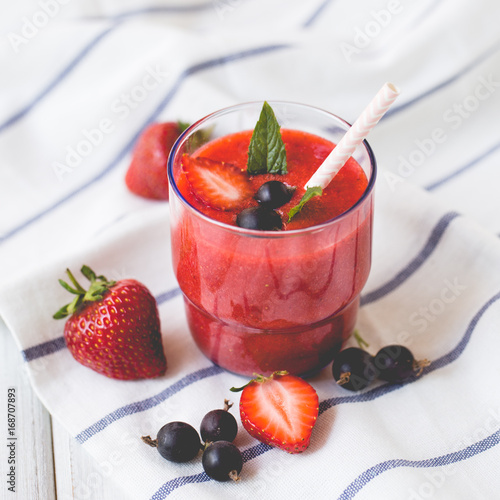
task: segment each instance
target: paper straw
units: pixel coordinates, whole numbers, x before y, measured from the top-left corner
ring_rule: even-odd
[[[400,92],[398,88],[391,83],[386,83],[379,91],[376,95],[332,151],[305,185],[305,188],[318,186],[324,189],[331,181],[350,157],[358,145],[360,145],[369,133],[387,111],[398,96]]]

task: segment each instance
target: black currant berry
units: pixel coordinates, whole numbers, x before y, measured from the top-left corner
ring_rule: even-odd
[[[245,209],[238,214],[236,221],[237,225],[242,228],[260,230],[280,230],[282,227],[282,222],[281,217],[278,213],[271,209],[260,206],[256,207],[252,207]]]
[[[238,430],[238,425],[234,416],[229,411],[232,405],[228,400],[224,400],[224,409],[218,409],[208,412],[204,417],[200,425],[200,430],[201,438],[205,443],[219,441],[225,441],[232,442],[236,437]]]
[[[374,365],[378,372],[378,378],[385,381],[394,383],[397,382],[402,382],[408,379],[414,375],[420,375],[424,367],[429,365],[429,360],[416,361],[411,351],[403,345],[389,345],[380,349],[374,358]]]
[[[290,201],[294,191],[294,188],[292,188],[279,181],[273,180],[274,181],[269,181],[261,185],[254,198],[263,206],[274,209],[280,207]]]
[[[190,425],[185,422],[171,422],[163,426],[158,432],[156,440],[152,440],[149,436],[143,436],[142,439],[145,443],[156,448],[162,457],[170,461],[177,462],[186,462],[194,458],[198,453],[201,448],[200,438],[198,432]]]
[[[367,352],[362,349],[355,347],[350,347],[339,352],[335,357],[332,366],[332,371],[334,379],[344,388],[353,391],[358,391],[367,387],[376,377],[376,371],[373,362],[373,357]]]
[[[205,471],[208,476],[218,481],[226,481],[230,479],[238,482],[239,476],[243,466],[243,461],[241,453],[235,445],[226,441],[218,441],[208,445],[203,454],[202,459],[202,464]]]

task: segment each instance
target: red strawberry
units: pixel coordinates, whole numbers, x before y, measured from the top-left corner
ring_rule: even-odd
[[[221,162],[202,157],[194,158],[186,154],[182,158],[182,167],[194,194],[198,198],[207,205],[217,209],[230,211],[241,207],[242,203],[253,195],[252,187],[249,179],[246,173],[234,165],[226,162]]]
[[[168,200],[167,160],[171,149],[175,141],[186,127],[186,124],[174,122],[167,122],[163,123],[153,123],[144,130],[137,142],[134,149],[131,162],[125,177],[126,184],[130,191],[145,198],[164,200]]]
[[[240,415],[243,426],[252,436],[266,444],[280,448],[290,453],[300,453],[309,447],[311,433],[317,419],[319,408],[319,403],[317,393],[311,385],[298,376],[291,375],[286,372],[276,372],[269,377],[259,376],[244,387],[240,400]],[[233,392],[241,390],[232,388]]]
[[[64,330],[64,337],[68,348],[75,359],[83,365],[111,378],[126,380],[159,377],[166,371],[166,359],[163,351],[158,312],[155,299],[144,285],[135,280],[108,281],[104,276],[97,276],[88,266],[83,266],[81,272],[90,282],[89,291],[84,290],[76,280],[68,268],[67,273],[74,287],[61,280],[58,281],[65,289],[76,295],[74,300],[54,314],[54,318],[58,319],[70,316],[66,322]]]

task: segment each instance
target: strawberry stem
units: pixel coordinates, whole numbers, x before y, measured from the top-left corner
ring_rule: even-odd
[[[234,387],[230,388],[231,393],[232,392],[240,392],[244,390],[247,386],[254,382],[261,383],[265,382],[274,378],[274,376],[283,376],[288,374],[288,372],[286,371],[275,371],[268,377],[266,377],[260,374],[256,374],[254,373],[255,378],[249,381],[248,383],[241,387],[237,388]]]
[[[70,287],[67,283],[60,279],[58,280],[61,285],[64,288],[68,291],[73,294],[79,295],[80,293],[79,291],[75,289]]]
[[[80,285],[74,277],[70,270],[67,267],[66,271],[77,292],[75,293],[85,293],[85,291],[81,285]],[[62,280],[59,280],[60,284],[65,283]],[[68,286],[67,290],[69,288]]]
[[[97,276],[87,265],[81,267],[81,272],[90,282],[89,290],[85,290],[78,282],[69,269],[65,270],[73,286],[72,287],[62,280],[58,280],[61,285],[69,292],[76,296],[72,302],[64,306],[53,315],[53,319],[61,319],[74,313],[80,308],[87,303],[101,300],[108,289],[115,285],[116,281],[108,281],[103,275]]]

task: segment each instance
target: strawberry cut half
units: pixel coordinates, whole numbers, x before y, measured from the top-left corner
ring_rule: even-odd
[[[226,162],[221,162],[203,157],[194,158],[186,154],[182,158],[182,167],[193,193],[198,199],[208,206],[221,210],[230,211],[235,210],[242,207],[243,203],[253,195],[252,185],[246,173],[234,165]]]
[[[233,393],[242,389],[240,401],[240,414],[243,427],[255,438],[264,443],[284,450],[293,454],[303,452],[309,446],[312,430],[317,420],[319,409],[319,403],[318,396],[315,390],[308,382],[297,376],[291,375],[286,372],[276,372],[269,377],[259,376],[241,389],[232,388]]]

